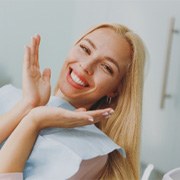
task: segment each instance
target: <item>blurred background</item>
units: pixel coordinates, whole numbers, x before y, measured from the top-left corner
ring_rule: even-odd
[[[50,67],[52,70],[52,86],[54,86],[63,62],[69,49],[77,38],[92,26],[99,23],[114,22],[124,24],[141,36],[148,50],[148,57],[145,70],[145,77],[143,106],[141,156],[142,170],[151,162],[155,168],[150,178],[154,180],[162,179],[163,174],[170,170],[180,166],[180,107],[180,1],[162,1],[134,0],[130,1],[112,0],[0,0],[0,86],[10,83],[21,89],[21,72],[24,47],[30,40],[33,35],[39,33],[42,38],[40,50],[40,58],[41,68]]]

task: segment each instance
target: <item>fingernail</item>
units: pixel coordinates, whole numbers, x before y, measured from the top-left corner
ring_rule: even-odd
[[[111,114],[115,113],[114,112],[114,110],[112,109],[108,112]]]
[[[106,116],[110,114],[107,112],[102,113],[103,116]]]
[[[92,118],[88,118],[89,121],[93,122],[95,120]]]

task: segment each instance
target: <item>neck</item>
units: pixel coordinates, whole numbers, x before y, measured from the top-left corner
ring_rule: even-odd
[[[70,98],[69,98],[66,96],[60,91],[59,91],[55,93],[55,96],[59,97],[63,99],[69,103],[73,106],[78,109],[79,108],[85,108],[86,110],[91,109],[91,106],[93,105],[90,105],[84,104],[77,100]]]

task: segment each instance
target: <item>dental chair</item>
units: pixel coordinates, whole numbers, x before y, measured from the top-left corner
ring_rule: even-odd
[[[172,170],[168,172],[164,175],[162,180],[180,180],[180,167],[178,168],[172,169]]]
[[[154,168],[153,164],[148,164],[145,170],[144,171],[143,175],[142,176],[141,180],[148,180],[151,173]]]

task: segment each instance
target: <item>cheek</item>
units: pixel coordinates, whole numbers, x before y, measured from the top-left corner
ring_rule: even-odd
[[[111,91],[114,87],[114,83],[112,82],[114,82],[114,78],[111,78],[106,75],[104,75],[98,74],[100,75],[96,75],[95,81],[96,89],[97,87],[98,91],[103,92],[107,92]]]
[[[120,82],[120,78],[118,74],[118,77],[117,75],[113,77],[109,75],[102,73],[97,73],[95,80],[96,84],[98,89],[104,92],[107,92],[108,93],[116,90],[117,89]]]
[[[69,53],[67,57],[68,62],[71,63],[84,61],[87,57],[87,55],[86,54],[82,52],[82,50],[77,47],[74,47]]]
[[[64,74],[68,68],[69,63],[70,63],[67,57],[64,62],[60,71],[60,75],[64,75]]]

